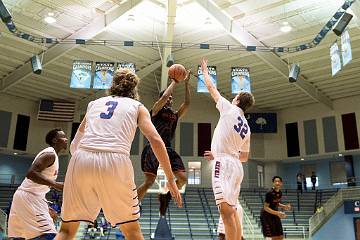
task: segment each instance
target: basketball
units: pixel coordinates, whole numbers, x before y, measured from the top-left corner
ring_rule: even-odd
[[[174,64],[169,68],[168,73],[168,75],[170,79],[172,79],[177,82],[183,81],[186,78],[187,72],[184,66],[180,64]]]

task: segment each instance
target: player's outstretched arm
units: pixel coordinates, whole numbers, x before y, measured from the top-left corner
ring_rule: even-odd
[[[207,64],[207,59],[202,59],[201,65],[202,71],[204,78],[205,84],[209,91],[212,97],[216,103],[217,103],[219,99],[221,96],[219,92],[212,82],[208,73]]]
[[[36,183],[49,186],[61,191],[63,188],[63,183],[57,182],[53,180],[47,178],[41,174],[42,171],[47,168],[54,164],[55,159],[55,155],[52,153],[42,153],[38,158],[31,166],[26,176],[29,179]]]
[[[169,157],[166,150],[165,145],[159,134],[151,121],[150,115],[148,111],[144,106],[140,106],[139,109],[138,121],[138,125],[141,131],[148,140],[155,155],[163,169],[168,180],[168,187],[171,194],[177,203],[179,207],[182,207],[182,201],[180,193],[176,185],[173,173],[171,167]]]
[[[187,70],[187,75],[184,81],[185,81],[185,97],[184,101],[181,105],[178,111],[178,116],[180,119],[183,115],[184,116],[188,109],[190,104],[190,93],[189,82],[191,70]]]
[[[152,108],[152,116],[154,116],[163,108],[167,101],[169,97],[172,93],[174,88],[177,83],[173,80],[171,83],[164,92],[164,94],[159,98],[157,102],[155,102]]]
[[[72,156],[77,149],[78,149],[79,145],[80,142],[84,134],[86,123],[86,116],[85,116],[82,121],[75,135],[73,140],[70,145],[70,152]]]

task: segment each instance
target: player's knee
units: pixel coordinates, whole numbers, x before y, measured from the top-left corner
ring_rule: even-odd
[[[152,177],[148,176],[147,176],[145,180],[144,185],[148,188],[152,186],[155,181],[156,177],[157,176],[150,176]]]
[[[180,172],[182,173],[176,174],[176,178],[178,182],[178,184],[182,186],[182,185],[186,184],[187,180],[186,174],[184,172]]]
[[[220,212],[221,216],[223,219],[224,223],[226,222],[233,221],[234,217],[236,213],[236,210],[232,207],[226,203],[221,203],[220,206]]]

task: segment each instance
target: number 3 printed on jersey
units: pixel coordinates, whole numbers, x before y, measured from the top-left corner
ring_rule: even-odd
[[[102,112],[100,115],[100,118],[105,119],[110,119],[112,117],[115,110],[118,104],[118,102],[114,101],[109,101],[104,105],[109,106],[107,110],[107,113]]]
[[[236,132],[240,134],[240,135],[243,140],[248,132],[248,126],[245,122],[245,125],[241,117],[240,116],[236,119],[239,121],[237,125],[234,125],[234,128]]]

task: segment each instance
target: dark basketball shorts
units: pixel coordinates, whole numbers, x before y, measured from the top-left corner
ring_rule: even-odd
[[[282,236],[283,234],[283,230],[281,220],[279,217],[262,210],[261,212],[260,219],[261,220],[262,230],[264,237],[269,237]]]
[[[149,144],[147,144],[144,148],[141,155],[141,167],[143,172],[145,173],[149,173],[155,175],[157,175],[157,171],[159,166],[159,163],[154,153]],[[185,168],[181,158],[171,147],[167,147],[167,152],[169,156],[170,160],[171,167],[173,172],[181,171],[185,171]]]

